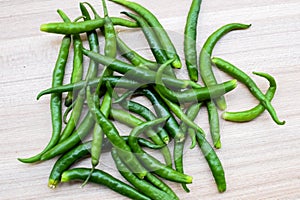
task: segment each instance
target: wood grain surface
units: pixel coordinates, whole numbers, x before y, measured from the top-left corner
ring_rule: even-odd
[[[189,185],[191,193],[185,193],[179,184],[169,183],[181,199],[278,199],[291,200],[300,199],[300,109],[299,105],[300,93],[300,0],[263,0],[257,1],[247,0],[215,1],[203,0],[198,29],[198,45],[199,49],[209,34],[224,24],[234,22],[251,23],[252,27],[248,30],[231,32],[216,45],[213,55],[224,58],[249,73],[253,71],[263,71],[274,75],[278,83],[278,90],[272,103],[278,112],[279,118],[287,121],[285,126],[277,126],[266,112],[254,121],[240,124],[221,121],[222,149],[217,151],[225,169],[228,186],[226,192],[222,194],[218,193],[208,166],[198,148],[190,150],[186,147],[184,159],[185,172],[194,177],[193,184]],[[0,78],[0,110],[0,123],[1,163],[0,178],[1,182],[0,199],[128,199],[104,187],[93,184],[89,184],[79,189],[80,183],[66,183],[53,190],[47,187],[48,175],[56,159],[37,164],[24,164],[17,161],[17,157],[27,157],[38,153],[46,144],[51,134],[51,125],[48,95],[37,101],[36,96],[38,92],[50,86],[52,73],[62,36],[40,32],[39,27],[42,23],[61,21],[55,10],[61,8],[73,19],[80,15],[78,1],[40,0],[0,0],[0,25],[1,29],[0,40]],[[182,49],[184,25],[191,0],[160,0],[147,1],[137,0],[153,12],[168,31],[182,57]],[[228,110],[235,111],[253,107],[258,103],[241,83],[237,89],[226,95]],[[146,43],[140,30],[131,30],[118,27],[121,36],[133,47],[151,58],[149,51],[145,51]],[[110,153],[102,155],[100,168],[123,180],[115,169]],[[206,109],[202,109],[196,121],[208,133]],[[108,4],[110,15],[119,16],[123,8],[110,2]],[[264,79],[252,76],[264,92],[269,86]],[[72,54],[66,69],[66,83],[70,78]],[[218,81],[228,80],[229,77],[216,70]],[[101,1],[90,1],[102,14]],[[186,69],[176,71],[179,77],[186,77]],[[90,166],[90,161],[86,160],[76,166]],[[123,126],[118,126],[121,132],[126,133],[127,129]]]

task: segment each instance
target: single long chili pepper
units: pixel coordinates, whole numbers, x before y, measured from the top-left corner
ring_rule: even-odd
[[[70,82],[73,83],[77,82],[81,80],[82,80],[83,70],[82,64],[83,62],[82,46],[82,42],[80,36],[78,35],[73,35],[74,57],[73,55],[73,68]],[[65,102],[65,106],[70,106],[74,100],[74,96],[73,92],[69,92],[66,97]]]
[[[256,118],[264,112],[265,108],[261,103],[253,108],[248,110],[237,112],[225,112],[222,114],[222,118],[229,121],[238,122],[247,122],[252,120]],[[270,75],[265,73],[259,72],[253,72],[253,74],[266,78],[269,82],[269,88],[265,94],[266,98],[270,101],[272,100],[275,94],[277,86],[276,83],[275,79]]]
[[[212,70],[211,61],[211,57],[213,49],[216,44],[221,38],[223,36],[229,32],[233,30],[246,29],[250,27],[251,25],[242,24],[236,23],[231,23],[233,24],[228,24],[220,28],[208,37],[208,38],[203,46],[201,51],[200,53],[199,64],[200,74],[202,79],[206,86],[212,86],[217,84],[217,82]],[[220,97],[215,100],[217,105],[221,110],[225,110],[227,106],[226,107],[226,102],[224,97]]]
[[[206,140],[200,133],[196,132],[196,133],[198,144],[210,168],[216,183],[219,192],[224,192],[226,189],[226,185],[225,174],[221,163],[217,155],[214,150]]]
[[[118,36],[117,37],[117,45],[120,52],[123,57],[124,57],[134,65],[137,66],[142,67],[146,67],[152,70],[156,70],[157,68],[157,63],[144,58],[136,52],[127,46],[123,40]]]
[[[144,180],[141,180],[134,175],[125,165],[122,161],[118,154],[116,149],[113,148],[111,153],[114,160],[116,166],[121,175],[136,188],[140,191],[145,195],[149,197],[154,200],[169,199],[169,200],[173,199],[173,198],[163,191],[160,190],[148,182]]]
[[[126,74],[126,78],[132,78],[133,80],[142,81],[148,81],[148,83],[154,83],[156,73],[150,70],[135,67],[127,63],[120,61],[116,59],[112,59],[108,57],[83,49],[84,54],[97,62],[107,66],[111,69],[118,72],[122,74]],[[188,80],[184,80],[176,79],[166,75],[163,75],[163,80],[168,87],[179,88],[185,88],[189,86],[193,88],[200,88],[200,86],[196,83],[192,81]]]
[[[157,36],[160,40],[162,46],[165,50],[168,57],[168,59],[176,58],[175,60],[172,64],[173,67],[177,68],[181,68],[181,62],[179,57],[177,54],[176,50],[167,33],[163,27],[153,13],[152,13],[147,9],[139,4],[134,2],[122,0],[108,0],[113,2],[124,6],[128,8],[137,13],[145,19],[154,30]]]
[[[131,80],[124,78],[120,76],[110,76],[106,77],[103,77],[103,81],[104,83],[109,82],[112,87],[121,87],[127,89],[132,89],[140,87],[146,83],[144,82],[145,83],[141,82],[141,83]],[[37,96],[37,99],[47,94],[58,93],[58,94],[61,93],[74,90],[79,90],[85,87],[86,83],[86,81],[82,81],[72,84],[68,84],[60,86],[49,88],[40,92]],[[93,87],[97,86],[97,85],[99,81],[100,77],[98,77],[90,80],[87,84],[88,86]]]
[[[212,61],[219,69],[227,73],[231,76],[236,78],[239,81],[246,85],[247,87],[254,97],[256,97],[260,102],[266,109],[270,114],[273,120],[279,125],[284,125],[286,121],[280,121],[278,118],[275,110],[271,103],[261,91],[255,83],[247,74],[230,63],[220,58],[213,58]]]
[[[191,80],[197,82],[198,80],[198,76],[197,55],[196,45],[197,33],[197,26],[198,18],[201,6],[202,0],[193,0],[187,17],[186,22],[184,36],[184,49],[185,61],[189,76]]]
[[[218,149],[221,148],[220,132],[219,121],[219,116],[218,111],[213,101],[207,101],[206,104],[207,109],[208,113],[208,117],[210,126],[210,132],[212,139],[212,140],[214,147]]]
[[[165,88],[161,78],[162,78],[162,74],[165,68],[168,67],[170,61],[171,62],[173,61],[171,60],[170,60],[164,64],[162,64],[157,72],[156,80],[155,81],[156,85],[155,88],[160,96],[177,117],[189,126],[195,129],[205,136],[205,134],[203,130],[196,124],[191,120],[185,114],[178,105],[172,102],[168,99],[164,97],[163,91],[162,88]]]
[[[136,127],[141,124],[145,122],[141,120],[133,115],[132,115],[127,112],[120,110],[112,108],[111,110],[110,117],[119,122],[127,125],[131,127]],[[145,132],[148,137],[156,144],[161,145],[165,145],[164,143],[155,131],[151,129],[150,129]],[[166,165],[170,167],[172,166],[172,158],[168,147],[166,146],[161,149],[161,152],[164,158]]]
[[[73,22],[55,22],[51,23],[43,24],[40,26],[40,30],[44,32],[60,34],[68,34],[66,35],[73,34],[78,34],[88,32],[95,30],[104,26],[105,22],[106,21],[102,18],[98,19],[90,20],[87,21]],[[111,17],[111,19],[114,25],[118,25],[133,28],[137,28],[138,24],[135,22],[130,21],[122,18],[115,17]]]
[[[193,178],[189,176],[176,171],[164,165],[150,155],[145,152],[138,144],[137,142],[137,138],[142,132],[151,127],[159,124],[166,121],[169,116],[165,116],[167,117],[160,118],[153,121],[146,122],[133,129],[130,134],[128,142],[131,148],[136,154],[141,161],[143,162],[145,167],[152,171],[156,174],[163,178],[176,182],[183,183],[191,183]]]
[[[136,173],[139,178],[143,179],[146,175],[148,173],[141,165],[133,154],[130,148],[120,136],[116,128],[111,121],[107,119],[101,111],[96,108],[95,104],[90,92],[90,88],[88,86],[87,93],[88,105],[91,113],[92,113],[95,119],[99,124],[107,137],[110,140],[114,147],[118,148],[118,152],[123,155],[126,159],[124,162]]]
[[[176,139],[174,140],[183,141],[185,137],[185,134],[181,131],[177,122],[174,117],[170,112],[167,106],[161,98],[155,91],[154,89],[150,88],[145,88],[135,91],[136,96],[137,95],[141,94],[147,97],[153,105],[156,112],[159,117],[169,116],[171,117],[167,120],[165,128],[173,139],[174,138]]]
[[[156,87],[166,98],[175,103],[176,103],[199,102],[208,100],[213,99],[231,91],[236,88],[237,84],[237,80],[233,80],[227,81],[223,83],[207,87],[198,88],[194,89],[190,89],[179,92],[173,91],[161,85],[157,85]]]
[[[115,178],[109,174],[101,170],[95,169],[91,175],[90,180],[90,181],[98,184],[103,185],[113,190],[118,193],[128,197],[132,199],[143,200],[150,200],[152,199],[142,194],[132,187],[126,184],[118,179]],[[87,168],[73,168],[75,169],[68,170],[64,172],[63,172],[61,181],[64,182],[68,182],[72,180],[86,180],[90,173],[91,169]]]
[[[161,64],[165,63],[168,59],[168,58],[165,51],[162,47],[159,40],[155,34],[155,32],[152,27],[150,27],[148,23],[143,18],[131,13],[127,12],[120,12],[122,13],[138,22],[138,23],[142,30],[147,40],[151,50],[157,62],[157,63]],[[168,71],[165,73],[172,77],[175,77],[175,75],[172,69],[173,68],[168,68]]]
[[[60,138],[61,131],[62,127],[62,111],[61,94],[51,94],[50,105],[52,124],[52,135],[50,140],[47,146],[38,154],[30,158],[18,158],[19,161],[26,163],[31,163],[36,162],[40,160],[43,154],[56,145]],[[70,46],[71,40],[70,36],[64,36],[63,40],[62,41],[57,60],[53,71],[52,86],[53,87],[61,86],[62,85],[64,76],[65,68],[69,52],[69,48]]]

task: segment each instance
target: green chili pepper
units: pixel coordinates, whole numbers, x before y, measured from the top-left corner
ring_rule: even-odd
[[[219,121],[219,116],[218,111],[213,101],[207,101],[206,104],[207,109],[208,113],[208,117],[210,126],[210,132],[212,139],[212,141],[214,145],[214,147],[218,149],[221,148],[220,134]]]
[[[74,148],[59,158],[54,165],[52,169],[49,177],[48,186],[51,188],[55,188],[58,184],[60,181],[61,176],[64,171],[66,170],[73,164],[78,160],[90,154],[91,144],[91,142],[87,142],[87,143],[82,144]]]
[[[226,189],[226,183],[224,171],[221,163],[219,159],[214,150],[206,140],[200,133],[196,132],[197,140],[200,148],[207,161],[210,168],[212,172],[214,178],[218,188],[219,193],[220,192],[224,192]]]
[[[83,72],[83,65],[82,42],[79,34],[75,34],[72,36],[73,42],[74,55],[73,58],[73,67],[71,76],[70,83],[75,83],[82,80]],[[65,106],[67,107],[71,105],[75,98],[73,93],[71,90],[67,95],[65,101]]]
[[[58,22],[43,24],[40,26],[40,30],[46,32],[50,33],[63,34],[78,34],[95,30],[95,29],[103,27],[106,21],[102,18],[98,19],[90,20],[87,21],[73,22]],[[138,23],[130,21],[125,19],[116,17],[112,17],[111,19],[114,25],[118,25],[127,27],[134,28],[138,27]]]
[[[172,91],[166,88],[162,80],[162,75],[163,71],[168,65],[172,60],[170,60],[161,66],[157,73],[156,78],[156,84],[155,88],[163,95],[160,96],[164,96],[167,98],[164,98],[170,102],[171,101],[175,103],[180,103],[196,101],[202,101],[210,99],[214,97],[219,96],[234,89],[236,86],[236,82],[238,81],[234,80],[228,81],[222,84],[212,86],[208,88],[209,87],[204,87],[196,89],[187,90],[180,92],[178,92]]]
[[[251,25],[242,24],[236,23],[231,23],[233,24],[228,24],[220,28],[211,35],[208,38],[203,46],[201,51],[200,54],[199,66],[200,72],[202,79],[206,86],[212,86],[217,84],[217,82],[214,75],[212,71],[211,60],[211,55],[215,45],[220,39],[223,36],[227,33],[233,30],[246,29],[250,27]],[[220,97],[215,100],[217,105],[221,110],[225,110],[226,108],[226,103],[224,97]]]
[[[172,91],[165,87],[166,86],[158,85],[156,86],[158,90],[162,93],[164,97],[175,103],[180,103],[195,102],[195,101],[199,102],[208,100],[213,99],[231,91],[236,88],[237,84],[237,80],[231,80],[223,83],[207,87],[204,87],[195,89],[191,89],[185,90],[180,92]]]
[[[261,91],[252,79],[245,73],[244,72],[228,62],[223,60],[219,58],[213,58],[212,61],[219,69],[227,73],[231,76],[236,78],[238,80],[246,85],[253,96],[257,98],[260,102],[267,110],[270,114],[273,120],[279,125],[284,125],[286,121],[280,121],[278,118],[275,110],[271,103]]]
[[[111,153],[118,170],[122,176],[136,188],[144,194],[154,200],[169,199],[173,199],[173,198],[163,191],[160,190],[152,185],[146,181],[145,180],[141,180],[134,175],[125,165],[122,161],[120,157],[119,157],[116,149],[112,149],[112,151]]]
[[[185,60],[189,76],[191,80],[196,82],[198,81],[198,77],[197,56],[196,44],[197,30],[197,26],[198,18],[201,6],[202,0],[193,0],[187,17],[186,22],[184,36],[184,48]]]
[[[101,170],[95,169],[91,175],[90,180],[92,182],[103,185],[113,190],[118,193],[133,199],[142,200],[152,200],[146,196],[142,194],[132,187],[115,178],[107,173]],[[72,180],[86,180],[90,173],[91,169],[85,168],[73,168],[75,169],[68,170],[64,172],[63,172],[61,181],[64,182],[68,182]]]
[[[31,163],[36,162],[40,160],[43,154],[56,145],[60,138],[61,131],[62,127],[62,111],[61,94],[51,94],[50,105],[51,112],[52,126],[52,136],[48,144],[43,151],[36,155],[30,158],[18,158],[19,161],[26,163]],[[62,41],[62,42],[57,60],[55,66],[53,73],[52,83],[52,87],[62,86],[64,76],[65,68],[69,52],[69,48],[70,46],[71,40],[70,36],[65,36]]]
[[[261,103],[253,108],[245,111],[235,112],[225,112],[222,114],[222,118],[229,121],[238,122],[247,122],[252,120],[256,118],[260,115],[265,111],[265,108]],[[269,82],[269,88],[266,93],[265,95],[268,100],[271,101],[273,98],[275,94],[277,86],[276,83],[275,79],[270,75],[265,73],[259,72],[253,72],[253,74],[266,78]]]
[[[176,58],[174,62],[172,64],[173,67],[177,68],[181,68],[181,62],[178,55],[177,56],[176,50],[167,33],[156,17],[148,10],[139,4],[134,2],[122,0],[108,0],[119,4],[120,4],[132,10],[137,13],[145,19],[154,30],[157,36],[160,41],[163,48],[166,52],[168,59]]]

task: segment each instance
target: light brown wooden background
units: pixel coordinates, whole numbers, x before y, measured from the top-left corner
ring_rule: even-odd
[[[300,93],[300,0],[262,0],[258,1],[244,0],[223,1],[219,0],[210,1],[204,0],[200,16],[197,41],[200,47],[208,36],[212,32],[222,25],[233,22],[250,23],[254,25],[248,30],[230,33],[218,43],[213,54],[228,60],[249,73],[255,70],[267,72],[275,76],[278,83],[278,90],[273,102],[280,118],[287,121],[286,126],[277,126],[266,113],[250,123],[239,124],[221,121],[222,149],[217,151],[225,169],[228,186],[228,190],[223,194],[218,193],[207,165],[198,148],[185,151],[184,163],[186,173],[194,177],[194,183],[190,185],[191,193],[184,193],[179,184],[170,184],[182,199],[300,199],[300,109],[299,105]],[[90,184],[79,190],[80,184],[63,184],[53,191],[47,187],[47,179],[54,161],[53,160],[38,164],[29,165],[18,162],[16,158],[34,155],[42,149],[50,137],[51,127],[49,108],[49,96],[44,97],[39,101],[35,100],[37,93],[51,85],[51,76],[61,39],[60,35],[47,34],[39,31],[40,24],[60,20],[56,12],[57,8],[63,9],[72,18],[79,16],[78,1],[38,0],[18,0],[12,1],[0,0],[0,25],[1,29],[0,40],[0,78],[0,110],[0,140],[1,146],[0,199],[127,199],[101,186]],[[185,20],[191,1],[168,0],[160,1],[139,1],[153,11],[170,34],[181,55],[182,53],[182,38]],[[240,83],[238,88],[226,96],[228,101],[228,110],[232,111],[249,108],[258,103]],[[101,168],[119,177],[113,166],[111,156],[107,154],[101,158]],[[206,112],[204,108],[196,121],[208,132]],[[123,8],[108,2],[110,14],[118,17]],[[137,49],[144,45],[145,41],[130,40],[130,36],[127,42]],[[264,91],[269,87],[265,80],[252,76]],[[230,78],[218,72],[218,78],[221,82]],[[101,1],[91,1],[101,11]],[[71,70],[71,57],[67,70],[67,81]],[[137,31],[128,31],[120,34],[131,36]],[[181,77],[186,75],[185,68],[177,72]],[[90,166],[87,160],[79,166]]]

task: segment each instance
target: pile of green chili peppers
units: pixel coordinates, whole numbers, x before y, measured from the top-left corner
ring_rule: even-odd
[[[89,182],[98,183],[132,199],[144,199],[169,200],[180,199],[162,179],[180,183],[185,191],[189,192],[187,185],[192,183],[192,177],[183,173],[183,154],[186,138],[191,137],[191,148],[199,146],[210,168],[219,192],[224,192],[226,188],[225,174],[221,163],[214,149],[221,148],[221,141],[219,123],[219,110],[223,111],[227,108],[224,94],[233,90],[237,85],[237,81],[244,84],[260,103],[252,109],[238,112],[223,112],[222,118],[229,121],[240,122],[251,121],[267,110],[274,121],[281,126],[286,122],[279,120],[271,103],[276,90],[276,81],[271,75],[261,72],[252,72],[256,75],[266,78],[270,85],[265,95],[247,74],[227,61],[220,58],[212,58],[212,52],[217,42],[226,34],[234,30],[248,29],[250,25],[236,23],[228,24],[218,29],[207,38],[198,56],[196,48],[197,32],[197,23],[202,0],[193,0],[186,21],[184,36],[184,54],[185,64],[190,79],[186,80],[176,78],[173,68],[178,69],[182,67],[182,63],[168,34],[155,16],[142,5],[126,0],[109,0],[131,10],[120,12],[128,18],[113,17],[109,15],[105,0],[102,0],[103,18],[99,15],[93,6],[86,2],[80,4],[81,16],[72,20],[61,10],[57,10],[63,22],[50,23],[41,25],[41,31],[63,35],[61,45],[53,73],[52,87],[43,91],[38,96],[38,100],[42,95],[51,94],[50,103],[52,126],[52,136],[46,147],[38,154],[32,157],[19,159],[23,163],[34,163],[60,156],[54,165],[50,174],[48,184],[50,188],[54,188],[61,182],[67,182],[75,179],[84,181],[83,185]],[[130,48],[118,35],[115,26],[138,29],[142,30],[155,60],[148,60]],[[97,168],[101,154],[109,151],[119,172],[129,182],[126,183]],[[207,141],[205,132],[194,121],[203,105],[207,107],[212,145]],[[74,53],[70,83],[63,85],[65,70],[71,45]],[[218,84],[211,66],[217,67],[235,79]],[[75,163],[87,157],[91,160],[90,168],[69,168]],[[115,122],[125,124],[133,129],[127,136],[116,128]],[[147,153],[144,148],[154,149],[163,155],[164,163]],[[141,95],[153,105],[153,111],[133,99]],[[104,53],[100,54],[98,37],[105,38]],[[84,73],[84,55],[90,60],[85,78]],[[86,34],[88,48],[83,48],[82,34]],[[167,145],[173,140],[173,158],[170,152],[171,145]],[[125,60],[117,60],[118,55],[124,56]],[[63,115],[63,100],[67,110]],[[201,77],[204,87],[197,83]],[[86,141],[87,135],[92,135],[90,141]],[[62,93],[67,93],[66,97],[62,99]]]

